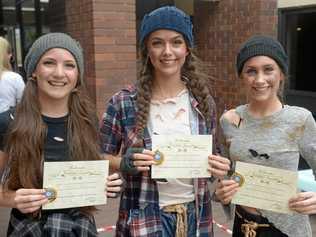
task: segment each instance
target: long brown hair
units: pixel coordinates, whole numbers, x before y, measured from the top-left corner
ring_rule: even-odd
[[[47,127],[42,118],[39,100],[37,94],[37,85],[36,80],[31,78],[26,84],[23,96],[19,105],[17,106],[14,120],[10,126],[5,147],[5,151],[9,157],[8,168],[8,173],[4,180],[5,188],[12,190],[16,190],[20,188],[42,188],[42,169],[44,158],[44,144],[47,132]],[[97,160],[101,159],[99,152],[99,148],[97,128],[97,117],[95,109],[88,96],[85,85],[81,84],[81,80],[78,80],[78,84],[69,97],[68,105],[69,111],[67,123],[68,129],[68,135],[69,153],[72,160]],[[95,208],[86,207],[81,209],[89,213]]]
[[[214,116],[216,108],[215,107],[215,103],[211,95],[209,88],[207,84],[209,76],[207,76],[203,67],[203,64],[199,58],[194,54],[193,49],[189,48],[189,53],[186,57],[185,62],[181,70],[182,78],[186,83],[187,88],[197,101],[199,110],[202,114],[205,120],[207,126],[210,128],[210,124],[213,116]],[[137,93],[137,98],[136,102],[138,111],[136,118],[136,127],[138,138],[142,138],[144,130],[147,124],[149,114],[150,104],[152,94],[153,76],[154,68],[150,61],[145,42],[141,48],[140,55],[140,60],[139,73],[137,79],[136,87]]]

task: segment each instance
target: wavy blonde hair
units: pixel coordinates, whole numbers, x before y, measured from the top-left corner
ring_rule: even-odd
[[[9,54],[11,53],[11,47],[9,43],[5,38],[1,37],[0,38],[0,76],[1,76],[3,71],[8,71],[12,70],[8,55]]]

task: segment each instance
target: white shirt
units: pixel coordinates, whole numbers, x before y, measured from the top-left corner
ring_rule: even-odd
[[[10,71],[3,71],[1,76],[0,83],[0,112],[6,111],[10,107],[16,106],[17,103],[19,103],[22,97],[25,85],[23,80],[21,76],[17,73]]]
[[[191,135],[191,130],[189,116],[191,103],[190,105],[189,94],[186,89],[179,93],[176,97],[160,101],[154,100],[151,101],[148,125],[148,128],[150,135],[155,134],[162,134],[166,135],[171,134],[184,134]],[[159,204],[160,208],[169,205],[184,203],[190,202],[194,200],[194,194],[193,179],[168,179],[168,182],[157,182],[159,193]]]

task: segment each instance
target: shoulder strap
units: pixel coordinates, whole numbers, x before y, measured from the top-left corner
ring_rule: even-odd
[[[238,118],[238,122],[235,124],[237,128],[239,128],[243,120],[246,107],[246,105],[241,105],[237,107],[236,106],[235,113],[236,111],[236,116],[240,117]]]

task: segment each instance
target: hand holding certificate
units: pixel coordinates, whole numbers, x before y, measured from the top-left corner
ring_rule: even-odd
[[[44,171],[43,186],[46,191],[46,195],[49,200],[49,204],[44,205],[42,209],[58,209],[75,207],[90,206],[106,204],[107,199],[105,192],[105,187],[106,179],[108,175],[109,163],[107,160],[100,160],[96,161],[89,161],[55,162],[44,162]]]
[[[155,153],[154,159],[157,164],[152,165],[151,174],[152,178],[193,178],[210,177],[211,175],[208,171],[208,157],[212,152],[212,135],[207,135],[152,135],[152,149]]]
[[[240,184],[239,191],[233,196],[232,203],[276,212],[285,213],[292,213],[288,206],[289,204],[289,199],[295,196],[297,191],[297,172],[280,169],[272,168],[264,166],[241,162],[236,162],[236,168],[232,178]]]

